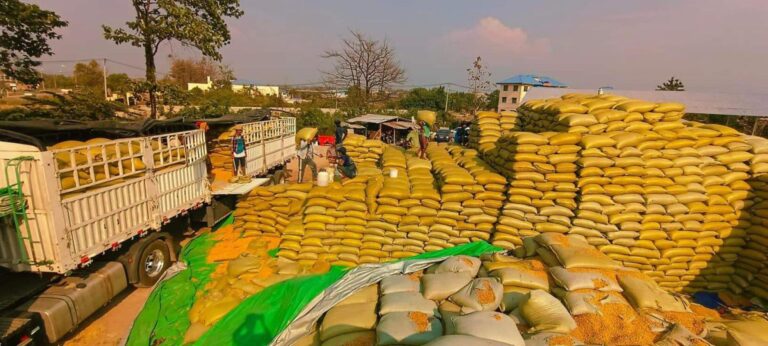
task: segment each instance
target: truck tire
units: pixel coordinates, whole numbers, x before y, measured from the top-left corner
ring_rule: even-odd
[[[138,267],[138,281],[136,286],[141,287],[150,287],[154,285],[171,264],[171,260],[170,251],[165,241],[161,239],[157,239],[148,244],[143,248],[138,262],[136,263]]]

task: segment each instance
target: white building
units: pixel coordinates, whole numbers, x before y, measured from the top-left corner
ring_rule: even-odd
[[[262,85],[254,81],[241,79],[238,79],[231,81],[232,90],[236,92],[246,92],[251,93],[255,91],[264,96],[280,96],[280,91],[278,86]],[[207,83],[188,83],[188,90],[190,91],[197,88],[203,91],[207,91],[214,87],[210,77],[207,77]]]

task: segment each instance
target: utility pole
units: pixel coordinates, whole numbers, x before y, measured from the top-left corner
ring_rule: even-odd
[[[103,58],[103,79],[104,93],[105,99],[108,99],[107,90],[107,76],[106,67],[107,59],[105,58]]]
[[[449,91],[446,87],[445,90],[446,94],[445,107],[445,113],[449,112],[448,111],[449,94]]]

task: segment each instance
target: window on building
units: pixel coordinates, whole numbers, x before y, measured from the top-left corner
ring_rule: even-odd
[[[530,86],[524,86],[523,92],[524,91],[528,92],[527,91],[529,90]]]
[[[503,91],[508,91],[508,85],[503,85]]]
[[[507,101],[507,97],[502,97],[502,103],[506,103]]]
[[[513,90],[514,91],[516,92],[519,91],[519,87],[518,85],[514,85]]]
[[[514,97],[511,99],[513,104],[516,104],[517,103],[517,99],[518,98]]]

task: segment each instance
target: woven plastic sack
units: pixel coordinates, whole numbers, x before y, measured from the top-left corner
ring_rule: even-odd
[[[538,289],[549,290],[549,284],[547,274],[545,271],[537,271],[515,268],[502,268],[492,271],[489,275],[499,278],[500,282],[505,286],[509,285],[514,286],[533,289]]]
[[[688,305],[686,301],[663,290],[656,282],[649,279],[638,278],[633,275],[618,275],[619,283],[624,291],[624,295],[627,299],[635,308],[640,309],[650,308],[662,311],[685,312],[689,312]]]
[[[317,128],[303,128],[296,132],[296,145],[300,144],[301,139],[302,140],[309,141],[316,137],[318,130]]]
[[[414,311],[424,313],[432,317],[437,311],[437,306],[435,302],[426,298],[417,292],[401,292],[399,293],[393,293],[382,296],[380,300],[381,303],[379,313],[381,315],[398,312]]]
[[[522,316],[529,324],[532,328],[527,332],[541,332],[543,331],[561,333],[568,333],[577,327],[575,320],[572,318],[568,311],[558,299],[543,290],[535,290],[530,292],[525,302],[520,305],[520,312]]]
[[[588,269],[580,270],[570,270],[560,267],[552,267],[548,269],[553,278],[558,285],[569,291],[584,289],[593,289],[603,291],[612,291],[621,292],[622,288],[615,279],[607,276],[599,271],[589,271]]]
[[[424,110],[420,110],[418,111],[417,112],[416,119],[420,121],[423,121],[431,126],[433,126],[436,120],[436,116],[437,116],[436,112],[432,111]]]
[[[510,312],[515,309],[519,307],[519,305],[527,299],[528,294],[532,289],[512,286],[504,286],[504,293],[500,307],[502,311],[506,312]]]
[[[456,334],[473,336],[496,341],[515,346],[524,346],[525,343],[516,325],[514,320],[505,314],[493,311],[480,311],[453,318]]]
[[[376,302],[361,303],[338,306],[333,307],[327,312],[319,329],[321,341],[325,341],[339,335],[356,332],[372,330],[376,327]]]
[[[378,345],[382,346],[393,345],[414,345],[414,346],[426,344],[443,335],[443,329],[440,320],[432,316],[417,312],[397,312],[383,315],[376,329]]]
[[[473,278],[473,276],[466,272],[460,273],[452,273],[429,274],[425,274],[422,278],[423,294],[425,298],[432,300],[438,301],[446,299],[460,290],[468,284]]]
[[[508,346],[508,344],[495,341],[487,339],[477,337],[465,335],[446,335],[438,338],[424,345],[426,346]]]
[[[477,311],[496,310],[499,306],[503,297],[503,285],[494,278],[477,278],[449,298],[450,301],[462,307],[462,312],[467,313]]]
[[[392,275],[381,280],[381,294],[386,295],[394,293],[407,292],[420,292],[420,282],[418,277],[410,275]]]
[[[473,277],[477,275],[481,262],[478,258],[467,256],[454,256],[444,260],[444,261],[429,268],[428,272],[437,274],[442,273],[459,273],[461,272],[468,273]]]

